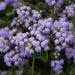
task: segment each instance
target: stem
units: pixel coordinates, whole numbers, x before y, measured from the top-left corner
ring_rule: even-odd
[[[15,67],[13,65],[13,70],[12,75],[14,75],[15,71]]]
[[[32,68],[32,75],[34,75],[34,70],[35,58],[35,53],[33,56]]]

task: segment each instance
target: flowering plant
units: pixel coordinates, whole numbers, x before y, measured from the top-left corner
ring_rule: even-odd
[[[3,0],[1,1],[0,2],[0,57],[1,61],[0,66],[0,75],[71,75],[75,74],[75,35],[75,1],[67,0],[38,0],[40,1],[34,0],[27,0],[29,1],[23,0]]]

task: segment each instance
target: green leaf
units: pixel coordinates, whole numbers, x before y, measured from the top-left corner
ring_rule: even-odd
[[[50,75],[55,75],[55,73],[51,67],[50,71]]]
[[[72,69],[71,69],[70,73],[69,71],[70,75],[75,75],[75,68],[74,68]]]
[[[58,31],[60,31],[60,29],[58,28],[55,29]]]
[[[7,73],[8,75],[12,75],[13,73],[13,71],[8,71]]]
[[[55,73],[55,75],[65,75],[67,74],[63,72],[61,73]]]
[[[65,71],[67,75],[75,75],[75,62],[74,64],[71,60],[67,60],[63,66],[64,73]]]
[[[55,73],[55,75],[61,75],[59,73]]]
[[[75,0],[70,0],[73,2],[75,2]]]
[[[39,72],[34,75],[41,75],[41,73]]]
[[[67,73],[63,72],[59,75],[67,75],[65,74]]]
[[[8,13],[5,15],[10,16],[14,14],[14,11]]]
[[[45,64],[48,60],[48,52],[46,51],[47,52],[42,51],[40,54],[40,58]]]
[[[17,70],[15,70],[14,75],[18,75]]]

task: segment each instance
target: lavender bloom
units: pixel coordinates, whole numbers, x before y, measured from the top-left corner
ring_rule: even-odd
[[[0,11],[5,10],[7,6],[6,2],[0,2]]]
[[[75,4],[71,4],[71,5],[65,7],[65,11],[64,9],[63,14],[67,14],[67,15],[69,18],[75,16]]]
[[[58,32],[55,34],[56,38],[60,38],[61,37],[61,33],[59,32]]]
[[[24,7],[19,7],[21,8],[16,10],[16,11],[18,15],[18,17],[15,17],[12,22],[11,25],[13,27],[20,27],[21,26],[27,28],[28,30],[32,30],[33,28],[34,27],[35,27],[36,24],[39,18],[40,20],[41,16],[40,12],[36,11],[37,10],[32,10],[31,7],[27,6],[22,6]],[[23,29],[21,28],[20,28],[21,30]],[[32,25],[33,25],[34,26],[32,26]]]
[[[47,45],[44,49],[44,51],[48,51],[50,49]]]
[[[22,75],[23,73],[23,71],[18,71],[16,72],[18,75]]]
[[[7,66],[9,66],[8,62],[9,64],[9,62],[12,63],[13,61],[14,65],[15,66],[19,66],[20,63],[22,65],[26,62],[22,63],[22,62],[18,60],[19,58],[23,59],[23,58],[32,56],[33,53],[34,55],[34,49],[36,53],[37,52],[41,52],[40,42],[39,41],[35,41],[37,40],[33,37],[29,36],[29,32],[23,33],[20,32],[19,34],[18,32],[16,36],[11,36],[10,40],[9,38],[11,44],[15,46],[15,51],[14,49],[15,53],[13,54],[10,53],[12,52],[11,51],[5,55],[4,60]],[[10,54],[11,54],[11,56],[9,56]],[[12,66],[12,65],[13,64],[9,65]],[[17,54],[16,55],[16,53],[17,53]]]
[[[56,0],[58,1],[54,0],[45,0],[46,3],[50,6],[59,7],[63,4],[63,0]]]
[[[63,43],[64,39],[65,38],[61,37],[59,38],[59,42]]]
[[[74,49],[70,47],[71,48],[66,48],[65,52],[66,52],[65,54],[69,60],[70,59],[73,58],[71,57],[75,58],[75,49]]]
[[[66,28],[61,28],[60,31],[62,33],[64,33],[66,30]]]
[[[40,45],[40,42],[38,41],[33,41],[32,43],[33,47],[34,45],[35,47]]]
[[[18,7],[22,5],[22,3],[18,0],[5,0],[6,3],[9,4],[11,3],[14,7]]]
[[[38,45],[35,49],[36,52],[41,52],[41,47],[39,46]]]
[[[5,37],[0,37],[0,52],[3,53],[8,52],[8,51],[10,48],[10,42],[7,40],[3,38]]]
[[[59,40],[57,39],[54,41],[55,45],[59,44]]]
[[[15,7],[18,7],[22,5],[22,3],[20,2],[15,3],[17,2],[13,3],[14,8]]]
[[[50,33],[50,29],[49,28],[45,28],[43,32],[43,33],[48,34]]]
[[[17,61],[13,64],[16,66],[20,65],[19,64],[19,62]]]
[[[7,71],[2,71],[1,70],[0,75],[6,75],[7,73]]]
[[[58,51],[61,51],[61,47],[57,46],[56,47],[55,49]]]
[[[8,39],[11,35],[12,36],[16,33],[17,29],[10,30],[8,27],[3,27],[5,28],[1,28],[0,31],[0,36],[1,36]]]
[[[60,60],[53,60],[51,63],[51,67],[53,67],[53,70],[56,72],[61,73],[63,68],[62,65],[64,64],[64,60],[62,59]]]
[[[49,40],[44,40],[46,41],[41,42],[41,47],[44,48],[49,44]]]

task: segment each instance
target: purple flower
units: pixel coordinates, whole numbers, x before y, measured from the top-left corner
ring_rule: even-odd
[[[58,51],[61,51],[61,47],[57,46],[54,48]]]
[[[66,28],[61,28],[60,31],[62,33],[64,33],[66,30]]]
[[[13,64],[16,66],[20,65],[19,64],[19,62],[17,61]]]
[[[60,43],[58,39],[57,39],[54,41],[55,45],[56,45]]]
[[[66,33],[62,33],[62,37],[66,38],[67,36],[67,34]]]
[[[7,3],[5,2],[0,2],[0,11],[5,10],[7,6]]]
[[[11,66],[11,62],[7,62],[6,64],[9,68]]]
[[[31,49],[30,52],[30,54],[34,54],[34,50]]]
[[[39,41],[41,41],[45,40],[45,37],[43,35],[39,34],[37,34],[36,37]]]
[[[32,41],[32,45],[35,47],[39,46],[40,44],[40,42],[38,41]]]
[[[66,43],[69,43],[70,41],[69,37],[68,39],[67,37],[65,40]]]
[[[44,48],[48,45],[49,41],[50,40],[46,40],[42,42],[41,43],[41,47]]]
[[[59,38],[59,42],[63,43],[64,39],[65,38],[61,37]]]
[[[48,51],[50,49],[47,45],[44,49],[44,51]]]
[[[57,39],[58,38],[61,37],[61,33],[59,32],[58,31],[55,35]]]
[[[54,67],[55,65],[55,61],[52,61],[51,63],[51,67]]]
[[[36,52],[41,52],[41,47],[39,46],[38,45],[35,49]]]
[[[43,33],[48,34],[50,33],[50,29],[49,28],[45,28],[43,31]]]
[[[61,66],[62,65],[64,64],[64,60],[62,58],[60,61]]]
[[[56,72],[61,73],[62,71],[62,67],[63,69],[62,65],[64,64],[64,60],[62,59],[60,60],[55,60],[51,61],[51,67],[53,67],[53,70]]]
[[[63,0],[57,0],[59,1],[53,0],[45,0],[46,3],[50,6],[54,6],[55,8],[59,7],[63,4]]]

